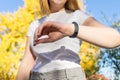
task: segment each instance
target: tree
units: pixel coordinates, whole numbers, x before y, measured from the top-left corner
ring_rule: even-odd
[[[39,17],[40,17],[40,13],[39,0],[33,1],[35,0],[24,0],[24,6],[23,8],[19,8],[16,12],[12,13],[0,14],[0,80],[15,80],[16,75],[21,58],[24,52],[25,45],[26,39],[27,29],[30,23],[35,19]]]
[[[86,74],[86,76],[90,76],[96,73],[98,70],[99,69],[97,65],[98,58],[100,50],[100,48],[86,42],[83,42],[80,49],[81,49],[80,53],[79,56],[80,54],[80,59],[81,59],[80,63],[84,70]]]
[[[119,80],[120,78],[120,47],[117,47],[113,49],[101,49],[101,54],[99,62],[100,71],[99,72],[110,78],[113,80]],[[115,22],[112,26],[114,28],[120,32],[120,21],[119,20]],[[108,68],[109,67],[109,71],[112,72],[113,71],[113,73],[112,73],[108,76],[108,74],[104,74],[104,71],[101,69]]]

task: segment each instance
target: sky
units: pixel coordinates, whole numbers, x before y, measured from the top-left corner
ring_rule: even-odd
[[[24,4],[23,0],[0,0],[0,12],[13,12],[17,10],[20,5],[22,7]]]
[[[93,17],[97,19],[99,21],[108,25],[111,24],[110,21],[108,22],[110,23],[106,23],[103,19],[104,14],[108,20],[110,20],[115,21],[113,20],[119,19],[120,11],[119,7],[120,1],[120,0],[86,0],[85,4],[87,5],[86,8],[87,12],[91,13]],[[17,11],[17,10],[21,5],[21,8],[24,4],[23,0],[0,0],[0,12],[12,12]]]
[[[120,19],[120,7],[119,9],[120,5],[120,0],[86,0],[87,7],[86,5],[87,12],[91,12],[94,17],[99,21],[108,25],[111,25],[113,21]],[[106,17],[108,20],[108,22],[104,22],[102,17],[105,16],[106,16]]]

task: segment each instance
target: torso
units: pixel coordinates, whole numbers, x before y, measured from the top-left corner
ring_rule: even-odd
[[[31,39],[30,44],[33,51],[36,57],[37,57],[35,66],[33,67],[32,71],[37,72],[46,72],[55,70],[68,69],[68,68],[81,67],[79,64],[80,59],[78,55],[80,48],[81,41],[80,40],[76,38],[72,38],[66,37],[57,41],[50,43],[41,43],[35,46],[33,46],[33,36],[31,36]],[[51,14],[48,16],[47,16],[35,21],[34,23],[35,25],[33,31],[34,32],[35,30],[42,22],[47,21],[55,21],[63,23],[73,23],[71,22],[76,21],[80,26],[82,22],[80,22],[78,17],[77,15],[79,12],[79,10],[78,10],[74,12],[67,11],[66,13],[66,11],[62,11],[55,13]],[[87,16],[86,17],[87,19]]]

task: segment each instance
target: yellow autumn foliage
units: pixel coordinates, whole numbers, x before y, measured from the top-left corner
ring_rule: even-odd
[[[15,80],[18,68],[19,65],[21,60],[24,53],[26,38],[26,36],[29,24],[34,20],[41,17],[40,13],[39,0],[24,0],[24,7],[18,9],[16,12],[12,13],[0,14],[0,80]],[[83,44],[81,46],[81,50],[80,55],[81,61],[80,63],[84,69],[85,70],[93,70],[90,68],[94,65],[95,67],[96,59],[95,57],[94,57],[99,50],[98,48],[94,47],[87,43],[83,42]],[[78,4],[83,8],[83,6],[82,2]]]
[[[86,42],[82,42],[81,48],[79,49],[81,49],[79,55],[81,60],[80,63],[86,73],[87,76],[89,76],[95,73],[97,70],[98,69],[97,66],[96,67],[98,57],[100,50],[99,48],[93,45]]]
[[[16,76],[19,64],[24,52],[26,39],[26,36],[29,24],[35,19],[35,18],[40,17],[40,13],[39,0],[24,0],[24,4],[25,4],[23,8],[19,8],[16,12],[12,13],[0,14],[0,64],[1,62],[0,67],[0,80],[15,80],[16,78]]]

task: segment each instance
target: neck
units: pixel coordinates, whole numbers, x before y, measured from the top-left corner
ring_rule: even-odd
[[[53,13],[64,10],[66,9],[64,7],[60,8],[62,7],[55,7],[55,5],[52,9],[52,6],[50,9],[52,14]]]

